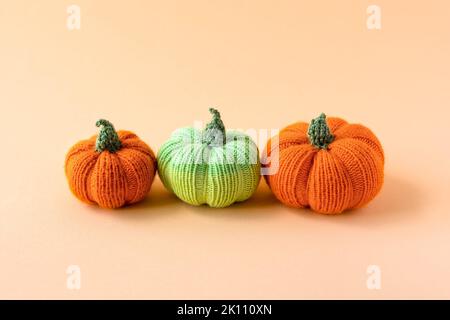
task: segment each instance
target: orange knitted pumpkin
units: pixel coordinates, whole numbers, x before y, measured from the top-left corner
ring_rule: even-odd
[[[275,159],[278,155],[278,170],[275,174],[265,176],[267,183],[277,198],[286,205],[297,207],[309,207],[318,212],[328,214],[336,214],[348,209],[357,208],[366,204],[375,197],[380,190],[383,182],[384,156],[382,146],[374,134],[367,128],[358,124],[349,124],[340,118],[327,118],[323,113],[309,124],[301,122],[293,124],[280,131],[279,136],[270,140],[266,149],[264,162],[268,168],[267,159]]]
[[[101,128],[98,136],[94,136],[87,140],[80,141],[70,149],[66,157],[65,166],[65,172],[70,188],[77,198],[87,203],[94,204],[107,208],[116,208],[137,202],[145,198],[151,187],[156,171],[156,162],[154,152],[131,131],[115,131],[113,125],[106,120],[100,120],[95,124]]]

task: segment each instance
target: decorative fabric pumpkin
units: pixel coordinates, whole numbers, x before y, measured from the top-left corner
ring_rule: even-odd
[[[106,120],[98,120],[96,126],[101,128],[99,134],[76,144],[70,149],[66,157],[65,166],[65,172],[70,188],[77,198],[87,203],[94,204],[107,208],[117,208],[129,204],[135,203],[145,198],[151,187],[156,171],[155,157],[153,151],[131,131],[120,131],[116,132],[112,124]]]
[[[182,128],[175,131],[169,140],[162,145],[158,153],[158,169],[159,175],[165,187],[186,203],[197,205],[207,204],[212,207],[226,207],[234,203],[248,199],[256,191],[260,178],[260,162],[258,148],[248,135],[235,131],[226,131],[218,111],[210,108],[213,118],[203,131],[195,128]]]
[[[284,204],[295,207],[309,207],[318,212],[328,214],[336,214],[348,209],[357,208],[365,205],[377,195],[383,184],[384,156],[382,147],[376,136],[367,128],[358,124],[350,124],[339,118],[326,118],[325,114],[321,114],[318,118],[312,120],[311,124],[300,122],[291,125],[282,130],[276,138],[269,141],[265,153],[268,159],[278,158],[278,170],[275,174],[265,176],[266,181],[277,198]]]

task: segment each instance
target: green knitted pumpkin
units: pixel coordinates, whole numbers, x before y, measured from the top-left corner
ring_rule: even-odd
[[[226,207],[234,203],[246,200],[256,191],[260,178],[260,164],[258,148],[248,135],[235,131],[226,131],[218,111],[210,108],[213,118],[203,131],[195,128],[182,128],[175,131],[169,140],[162,145],[157,155],[158,169],[159,175],[166,188],[176,194],[181,200],[192,205],[198,205],[207,204],[212,207]]]

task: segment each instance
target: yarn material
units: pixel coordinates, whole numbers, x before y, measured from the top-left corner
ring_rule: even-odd
[[[210,146],[221,146],[226,143],[226,132],[225,127],[221,118],[219,111],[213,108],[208,109],[213,116],[213,118],[210,123],[207,124],[203,134],[203,142]]]
[[[331,133],[326,122],[326,117],[323,112],[318,118],[312,120],[310,125],[308,129],[308,136],[311,144],[317,148],[322,149],[327,149],[329,144],[334,140],[334,136]]]
[[[115,130],[113,125],[109,121],[101,119],[96,122],[96,126],[101,127],[100,131],[96,140],[96,151],[101,152],[105,150],[112,152],[118,151],[121,147],[121,143],[116,131]]]
[[[193,128],[182,128],[175,131],[169,140],[164,143],[159,150],[157,158],[159,175],[165,187],[186,203],[198,206],[204,204],[214,207],[226,207],[236,202],[244,201],[251,197],[256,190],[260,180],[260,164],[258,148],[248,135],[235,131],[226,131],[224,145],[209,144],[210,140],[205,140],[205,132],[211,127],[207,127],[204,131]]]
[[[95,204],[105,208],[116,208],[135,203],[145,198],[151,187],[156,171],[156,159],[152,150],[131,131],[117,131],[117,137],[121,144],[121,148],[114,152],[110,152],[107,148],[103,151],[97,151],[96,145],[100,137],[96,135],[87,140],[80,141],[72,147],[66,155],[65,166],[65,172],[71,191],[77,198],[86,203]]]
[[[337,214],[349,209],[362,207],[374,198],[380,191],[383,183],[384,173],[384,153],[378,138],[367,128],[358,124],[348,124],[345,120],[331,117],[325,120],[330,133],[334,135],[334,140],[324,148],[313,145],[317,140],[311,139],[309,134],[311,127],[306,123],[300,122],[291,125],[280,131],[278,145],[271,145],[270,140],[266,148],[266,153],[268,158],[278,152],[279,162],[279,168],[276,174],[264,177],[276,197],[283,203],[290,206],[299,208],[308,207],[318,212],[328,214]],[[326,140],[319,140],[321,146],[325,146]],[[322,128],[322,132],[326,132],[326,130]]]

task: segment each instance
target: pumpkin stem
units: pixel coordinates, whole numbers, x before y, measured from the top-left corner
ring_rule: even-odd
[[[103,119],[101,119],[96,122],[96,126],[101,128],[96,141],[96,152],[102,152],[106,150],[113,153],[117,151],[121,148],[121,142],[115,130],[113,125],[108,121]]]
[[[326,121],[326,116],[323,112],[320,116],[312,120],[310,125],[308,129],[308,134],[310,142],[314,147],[321,149],[327,149],[329,144],[334,140],[334,135],[331,133]]]
[[[206,126],[204,130],[203,138],[203,142],[210,146],[221,146],[225,144],[226,140],[226,134],[225,127],[220,115],[219,111],[211,107],[209,110],[213,117],[211,121]]]

